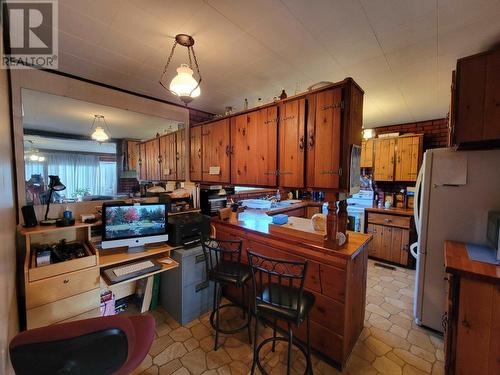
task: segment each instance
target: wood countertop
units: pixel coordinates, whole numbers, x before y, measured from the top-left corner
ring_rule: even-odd
[[[451,241],[445,241],[445,268],[447,273],[457,274],[468,277],[473,278],[492,283],[500,284],[500,266],[483,262],[475,261],[471,260],[468,255],[465,244],[463,243]]]
[[[387,209],[385,208],[373,207],[365,208],[365,212],[379,213],[386,214],[396,215],[407,216],[412,216],[414,215],[414,211],[413,209],[405,208],[394,208],[392,207]]]
[[[329,258],[354,258],[359,251],[371,240],[372,235],[355,232],[348,232],[349,239],[347,244],[341,248],[335,250],[318,244],[303,242],[299,240],[288,237],[284,237],[274,233],[269,233],[268,224],[272,222],[272,217],[268,216],[264,210],[248,209],[239,214],[239,221],[235,222],[228,221],[224,221],[214,218],[212,220],[214,224],[248,232],[260,236],[264,236],[271,242],[288,243],[290,252],[296,252],[295,249],[300,249],[300,252],[306,252],[309,257],[315,258],[325,263],[335,263],[338,261],[331,259],[333,262],[329,262]]]

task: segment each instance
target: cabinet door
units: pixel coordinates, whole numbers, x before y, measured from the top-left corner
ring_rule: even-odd
[[[377,139],[374,141],[375,149],[374,156],[375,154],[374,165],[374,181],[394,181],[394,163],[395,145],[396,141],[393,137],[388,139]]]
[[[368,224],[367,227],[367,232],[368,234],[372,234],[373,237],[368,246],[368,254],[373,257],[380,258],[381,251],[382,245],[382,234],[383,230],[381,225],[372,224]]]
[[[296,99],[298,100],[289,101],[281,104],[279,110],[280,114],[279,125],[279,185],[283,187],[294,187],[299,188],[304,187],[305,137],[305,99]]]
[[[200,181],[202,178],[202,147],[201,149],[202,127],[200,126],[190,128],[190,179],[193,181]]]
[[[202,125],[202,152],[203,156],[202,169],[202,180],[208,182],[220,182],[229,183],[230,179],[230,124],[229,119],[224,119],[208,124]]]
[[[147,179],[146,170],[147,161],[146,148],[146,144],[144,143],[140,143],[136,146],[137,166],[137,174],[138,180],[145,180]]]
[[[156,181],[160,179],[159,170],[159,139],[154,139],[146,142],[146,175],[147,179],[152,181]]]
[[[176,154],[176,150],[175,133],[170,133],[159,138],[160,146],[160,172],[162,180],[176,180],[176,162],[175,158]]]
[[[395,227],[393,227],[392,230],[391,246],[390,251],[389,260],[396,263],[406,266],[408,265],[409,238],[409,230]]]
[[[185,129],[181,129],[175,133],[176,155],[176,180],[186,180],[186,140]]]
[[[373,157],[374,145],[374,141],[373,139],[369,139],[367,140],[363,140],[362,143],[361,155],[360,166],[362,168],[372,168],[373,166]]]
[[[483,137],[485,90],[486,60],[486,55],[480,55],[459,60],[457,67],[457,105],[456,109],[455,140],[458,144],[463,142],[480,141]]]
[[[139,142],[137,141],[126,141],[126,163],[125,170],[130,171],[136,170],[137,166],[136,162],[137,162],[138,157],[136,153],[137,146]]]
[[[267,108],[234,117],[231,121],[231,180],[232,184],[247,185],[276,186],[277,154],[277,106]]]
[[[310,109],[315,111],[314,124],[308,124],[309,128],[308,133],[308,157],[307,186],[315,188],[330,188],[334,189],[339,187],[340,176],[341,172],[340,168],[341,144],[342,92],[340,88],[336,88],[315,94],[315,107]]]
[[[500,140],[500,51],[490,53],[487,57],[486,66],[485,108],[484,119],[483,138],[486,140]]]
[[[379,229],[381,232],[381,247],[379,253],[379,257],[382,259],[386,260],[391,261],[392,241],[392,236],[393,228],[388,226],[380,226]]]
[[[397,139],[396,149],[395,176],[394,181],[416,181],[419,166],[421,158],[422,148],[422,136],[404,136]]]

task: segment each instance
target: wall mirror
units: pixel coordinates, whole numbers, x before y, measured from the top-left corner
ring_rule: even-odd
[[[184,128],[184,124],[178,121],[98,104],[24,88],[21,93],[24,157],[24,172],[26,205],[42,205],[47,203],[49,175],[57,175],[66,188],[52,193],[51,203],[66,203],[129,198],[139,186],[141,161],[139,153],[141,142],[155,138],[157,134],[162,135],[173,133]]]

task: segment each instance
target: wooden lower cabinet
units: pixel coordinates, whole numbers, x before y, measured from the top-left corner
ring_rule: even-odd
[[[448,285],[447,316],[445,330],[445,373],[449,375],[464,375],[468,374],[481,375],[487,375],[500,374],[500,284],[496,284],[463,276],[448,274]]]
[[[409,253],[409,248],[413,233],[412,217],[405,216],[371,213],[367,212],[367,226],[366,231],[374,237],[368,246],[368,255],[375,258],[387,261],[408,267],[413,265],[413,258]]]
[[[363,328],[366,298],[366,279],[367,251],[365,247],[352,259],[339,259],[338,265],[325,264],[309,259],[309,267],[305,282],[305,289],[315,295],[315,303],[310,314],[311,341],[313,349],[339,364],[343,366],[347,360]],[[243,243],[243,254],[248,249],[265,256],[273,257],[281,259],[298,260],[308,259],[295,253],[287,251],[287,243],[268,242],[265,235],[257,235],[215,223],[215,231],[217,239],[241,239]],[[306,323],[294,328],[294,336],[305,343],[306,340]],[[240,300],[241,292],[236,290],[226,289],[225,293],[229,298]],[[243,262],[247,263],[247,257],[245,253],[242,257]],[[281,327],[285,328],[284,323],[280,322]]]

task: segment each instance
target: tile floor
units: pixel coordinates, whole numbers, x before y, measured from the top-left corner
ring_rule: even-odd
[[[443,341],[441,337],[415,325],[411,317],[413,300],[414,271],[401,268],[393,270],[380,267],[370,260],[368,265],[367,296],[365,327],[342,374],[357,375],[393,375],[444,374],[444,364]],[[220,338],[221,346],[217,352],[213,351],[213,333],[208,320],[208,314],[182,327],[160,308],[150,313],[155,317],[157,336],[147,357],[135,373],[139,374],[184,375],[240,375],[248,374],[252,363],[252,348],[249,344],[246,331]],[[270,351],[270,346],[261,354],[262,362],[269,373],[274,375],[286,374],[286,346],[280,342],[275,353]],[[341,373],[314,355],[314,375],[330,375]],[[305,367],[305,361],[298,351],[294,351],[293,374],[303,374]],[[237,324],[237,311],[227,311],[224,321],[231,325]],[[261,327],[259,340],[272,334],[272,329]]]

